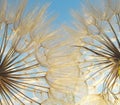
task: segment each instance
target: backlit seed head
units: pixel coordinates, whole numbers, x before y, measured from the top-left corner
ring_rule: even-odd
[[[43,65],[36,58],[36,49],[38,48],[38,44],[40,49],[40,43],[41,45],[44,43],[48,40],[52,39],[51,36],[53,36],[49,33],[48,35],[48,32],[43,32],[47,31],[47,27],[50,22],[49,20],[48,24],[46,18],[45,20],[45,15],[48,4],[44,6],[41,8],[30,11],[26,13],[25,7],[27,3],[27,0],[16,0],[13,4],[10,2],[6,0],[1,0],[0,3],[0,104],[3,105],[16,105],[20,104],[24,105],[29,104],[40,105],[42,101],[43,101],[48,98],[47,94],[49,90],[49,87],[45,79],[46,72],[47,68],[47,66]],[[36,96],[35,95],[36,91],[39,94],[43,93],[44,94],[42,98],[40,98]],[[42,57],[38,59],[42,59]],[[42,29],[44,28],[44,31]]]
[[[85,0],[85,5],[82,14],[78,12],[74,11],[73,14],[74,17],[76,22],[75,27],[72,31],[69,28],[68,32],[74,32],[73,35],[74,37],[74,33],[78,33],[80,34],[76,34],[78,39],[80,43],[75,45],[76,44],[72,45],[81,49],[80,50],[81,56],[79,60],[80,64],[80,70],[84,75],[86,78],[86,82],[87,80],[88,87],[93,87],[95,88],[97,93],[103,93],[112,94],[114,98],[115,99],[119,98],[118,94],[120,93],[119,86],[120,88],[120,83],[119,85],[120,79],[120,18],[119,7],[117,7],[120,0],[102,0],[102,3],[101,0],[93,0],[91,3],[91,0],[87,0],[86,2]]]

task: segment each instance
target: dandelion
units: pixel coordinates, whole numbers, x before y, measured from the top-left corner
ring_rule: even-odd
[[[115,99],[119,98],[118,94],[120,93],[119,87],[120,87],[119,83],[120,79],[120,36],[119,38],[120,32],[120,14],[119,7],[118,5],[120,1],[118,0],[104,0],[92,1],[92,2],[89,0],[85,1],[85,6],[83,7],[83,11],[79,13],[74,11],[72,13],[76,20],[75,27],[73,31],[73,32],[77,33],[78,40],[79,38],[79,43],[72,45],[80,48],[80,52],[81,56],[79,60],[81,73],[86,77],[86,79],[89,89],[94,88],[95,91],[92,93],[97,93],[97,94],[101,92],[103,93],[112,94],[114,98]],[[71,32],[70,29],[67,29],[68,32]]]
[[[12,5],[9,1],[5,0],[0,0],[0,104],[3,105],[15,105],[20,104],[24,105],[29,104],[40,105],[42,101],[43,101],[48,97],[47,94],[49,90],[49,87],[45,79],[45,76],[47,67],[44,65],[42,65],[43,63],[38,62],[38,59],[36,59],[36,55],[35,53],[37,44],[41,43],[41,45],[46,41],[52,39],[50,34],[45,34],[46,32],[47,28],[46,28],[50,22],[46,22],[46,18],[45,14],[48,7],[48,5],[46,5],[41,8],[36,9],[28,12],[25,12],[25,8],[27,4],[27,0],[21,0],[15,1]],[[38,92],[41,96],[42,94],[43,98],[37,97]],[[37,40],[37,38],[42,40],[43,41],[39,42],[41,40]],[[44,28],[46,30],[42,31],[40,31]],[[36,37],[39,36],[40,38]],[[40,45],[39,48],[41,47]],[[42,60],[42,55],[41,58]]]
[[[65,105],[73,105],[84,96],[87,95],[88,91],[87,92],[87,87],[86,83],[85,83],[83,78],[80,78],[80,75],[77,60],[79,53],[76,53],[76,49],[78,51],[76,48],[72,48],[72,47],[68,45],[70,45],[72,41],[69,35],[68,37],[67,34],[63,34],[63,32],[64,30],[60,31],[56,33],[60,38],[58,36],[58,38],[54,40],[50,40],[49,44],[45,44],[43,45],[48,45],[47,47],[51,49],[49,50],[50,49],[45,50],[45,52],[47,60],[47,64],[46,64],[48,67],[49,68],[46,74],[46,78],[48,85],[49,83],[50,88],[48,94],[49,98],[43,102],[42,101],[42,105],[58,105],[56,104]],[[37,57],[40,58],[39,54]],[[84,88],[84,91],[81,89]]]
[[[59,99],[55,98],[56,97],[49,96],[49,98],[41,104],[44,105],[58,105],[56,104],[63,105],[74,105],[74,96],[73,96],[70,94],[64,94],[64,95],[61,93],[57,94],[59,93],[55,90],[53,90],[55,93],[55,95],[59,95]]]

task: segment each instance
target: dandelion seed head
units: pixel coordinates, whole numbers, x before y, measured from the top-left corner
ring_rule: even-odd
[[[29,104],[40,105],[42,101],[45,101],[48,97],[49,86],[45,78],[46,74],[47,66],[43,65],[45,61],[44,62],[45,59],[40,56],[42,60],[41,59],[41,64],[39,61],[36,56],[36,53],[38,46],[41,47],[40,44],[42,44],[49,40],[51,40],[54,35],[49,33],[47,26],[51,23],[46,21],[48,20],[44,18],[48,7],[48,4],[38,9],[33,10],[31,11],[25,12],[26,10],[27,0],[20,0],[16,1],[12,4],[9,0],[1,0],[0,3],[0,55],[0,104],[9,105],[16,105],[21,104],[25,105]],[[39,99],[39,94],[40,94],[43,93]],[[42,30],[44,27],[44,31]],[[46,31],[48,32],[43,32]],[[37,96],[36,94],[37,91]]]
[[[74,25],[75,24],[73,29],[67,29],[67,31],[74,36],[75,33],[79,41],[79,45],[78,43],[73,46],[80,48],[80,53],[81,55],[79,60],[79,64],[80,72],[85,76],[87,84],[89,89],[93,88],[94,89],[93,93],[89,90],[92,94],[97,94],[101,93],[104,94],[104,93],[113,97],[112,100],[115,100],[120,97],[118,95],[120,91],[119,87],[119,83],[120,79],[119,80],[120,74],[120,39],[119,35],[120,29],[120,25],[119,23],[120,21],[119,6],[118,7],[119,0],[109,0],[103,1],[105,0],[100,0],[94,1],[88,0],[84,2],[85,4],[83,8],[84,8],[82,13],[78,11],[73,12],[73,15],[75,19]],[[76,32],[74,33],[70,33],[71,31]]]

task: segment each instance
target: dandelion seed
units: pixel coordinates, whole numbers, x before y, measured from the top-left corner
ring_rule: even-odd
[[[25,7],[27,3],[27,0],[22,0],[18,1],[18,5],[12,5],[6,0],[1,0],[0,3],[0,23],[1,27],[0,32],[0,104],[3,105],[15,105],[19,104],[26,105],[26,103],[37,105],[40,105],[42,101],[43,101],[47,98],[47,94],[49,90],[49,87],[46,82],[46,85],[39,81],[45,81],[45,80],[45,76],[46,72],[43,68],[43,65],[40,64],[36,58],[35,53],[35,47],[39,41],[35,40],[37,39],[34,35],[39,36],[42,38],[43,33],[41,36],[40,30],[41,30],[40,26],[46,28],[44,27],[48,25],[46,21],[45,25],[40,22],[46,19],[44,17],[48,5],[45,6],[39,10],[35,10],[31,11],[26,14],[24,13],[25,11]],[[33,94],[37,91],[37,93],[44,93],[44,98],[40,99]],[[45,42],[45,41],[49,40],[50,37],[46,35],[47,38],[45,40],[45,35],[41,43]],[[16,1],[13,3],[17,3]],[[9,9],[9,5],[11,5],[10,7]]]
[[[120,20],[119,7],[117,9],[118,4],[120,1],[118,0],[108,0],[101,2],[101,0],[96,1],[92,2],[89,0],[85,2],[85,6],[83,11],[84,11],[82,15],[77,12],[74,11],[73,14],[76,20],[75,31],[79,32],[79,34],[77,34],[80,41],[80,44],[75,45],[75,46],[80,48],[81,57],[80,60],[80,69],[82,73],[86,76],[86,80],[88,85],[89,86],[93,85],[96,89],[98,94],[99,93],[101,92],[100,89],[102,89],[102,93],[112,94],[114,98],[115,99],[119,98],[118,95],[120,92],[120,84],[119,86],[120,78],[120,39],[119,35],[120,35],[119,31],[120,23],[119,25]],[[99,80],[99,76],[101,80],[100,80],[98,85],[95,86],[94,83]],[[89,22],[87,21],[92,20]],[[68,32],[70,32],[69,29]],[[93,59],[88,59],[91,58]],[[101,86],[102,84],[102,88]]]

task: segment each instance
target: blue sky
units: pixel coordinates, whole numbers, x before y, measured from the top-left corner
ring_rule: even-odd
[[[49,11],[51,11],[52,13],[52,11],[57,14],[58,17],[57,18],[55,22],[57,23],[55,24],[59,23],[57,24],[66,23],[72,22],[71,21],[72,18],[70,12],[72,9],[76,9],[79,8],[80,4],[80,0],[50,0],[53,1],[51,4]]]
[[[45,3],[51,3],[50,8],[49,6],[48,12],[51,16],[51,13],[53,15],[57,15],[57,17],[55,21],[54,22],[55,25],[58,26],[63,23],[64,24],[70,24],[68,23],[72,22],[71,11],[73,8],[75,10],[80,9],[80,4],[82,0],[29,0],[29,4],[30,2],[29,6],[30,5],[34,4],[35,2],[36,1],[40,3],[40,4]]]

